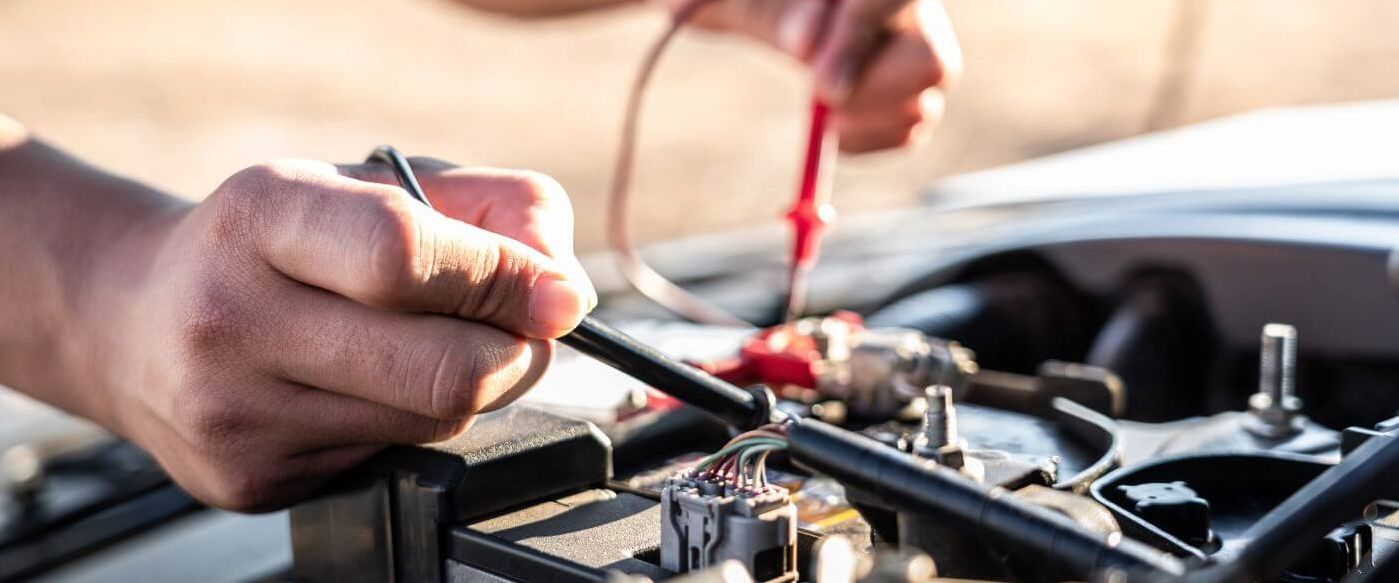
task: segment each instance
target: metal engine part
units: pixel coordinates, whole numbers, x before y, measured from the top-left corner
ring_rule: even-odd
[[[959,393],[964,392],[969,377],[977,372],[974,353],[957,343],[929,337],[916,330],[893,328],[867,329],[840,319],[824,318],[815,321],[812,330],[825,357],[817,363],[816,389],[822,396],[843,401],[855,415],[870,418],[891,416],[923,394],[923,387],[936,384],[947,386]]]
[[[1301,432],[1306,419],[1302,414],[1302,401],[1296,396],[1295,379],[1297,331],[1293,326],[1274,323],[1263,326],[1260,357],[1259,391],[1249,398],[1250,422],[1245,427],[1250,431],[1267,438],[1283,438]]]

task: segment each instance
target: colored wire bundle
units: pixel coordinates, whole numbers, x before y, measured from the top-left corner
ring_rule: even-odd
[[[771,452],[788,449],[789,424],[768,424],[757,429],[738,435],[717,452],[701,460],[695,467],[697,477],[729,482],[739,488],[764,488],[768,486],[766,475],[766,461]]]

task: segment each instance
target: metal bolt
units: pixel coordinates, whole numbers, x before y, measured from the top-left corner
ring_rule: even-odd
[[[922,426],[914,440],[912,451],[915,455],[932,460],[941,465],[958,471],[978,482],[983,482],[985,478],[984,465],[975,456],[968,453],[966,444],[958,435],[956,412],[953,402],[953,389],[945,385],[934,385],[924,390],[926,407]]]
[[[914,440],[912,451],[917,455],[934,460],[943,465],[961,470],[965,464],[964,454],[961,441],[958,435],[955,408],[953,404],[953,390],[945,385],[934,385],[924,390],[926,405],[922,426]]]
[[[1264,326],[1261,339],[1259,390],[1249,398],[1249,407],[1253,422],[1248,425],[1249,429],[1259,435],[1276,438],[1288,436],[1300,430],[1303,419],[1300,414],[1302,403],[1295,393],[1296,329],[1290,325],[1271,323]]]
[[[1282,403],[1285,399],[1295,396],[1295,384],[1294,375],[1296,352],[1296,331],[1293,326],[1282,324],[1268,324],[1263,329],[1261,347],[1259,392],[1266,394],[1276,403]]]
[[[927,402],[922,429],[924,447],[934,449],[954,444],[958,442],[956,419],[956,413],[953,403],[953,392],[950,386],[943,385],[935,385],[925,389],[925,397]]]

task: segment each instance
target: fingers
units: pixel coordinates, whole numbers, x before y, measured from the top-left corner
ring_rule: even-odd
[[[862,153],[910,146],[927,138],[931,127],[941,121],[945,108],[944,90],[952,84],[960,74],[960,52],[941,4],[930,1],[921,1],[895,15],[887,26],[890,33],[887,40],[867,58],[855,84],[841,90],[844,99],[835,107],[841,150],[851,153]],[[823,81],[821,62],[818,58],[818,91],[824,90],[831,96],[832,83]],[[831,49],[837,41],[833,38],[825,49]]]
[[[836,127],[841,137],[840,146],[843,151],[851,153],[863,153],[910,146],[922,141],[942,119],[945,105],[942,93],[935,88],[897,105],[886,107],[870,107],[837,111]]]
[[[288,441],[295,441],[302,450],[311,451],[332,447],[361,445],[412,444],[433,443],[453,438],[465,432],[476,417],[442,420],[392,408],[360,399],[337,394],[312,387],[283,383],[275,392],[279,398],[249,404],[247,414],[270,421],[265,429],[269,436],[279,436]]]
[[[444,214],[520,241],[556,259],[566,259],[575,263],[573,238],[574,232],[574,215],[571,203],[563,188],[557,181],[541,173],[500,170],[478,170],[469,174],[459,170],[433,177],[430,188]]]
[[[277,316],[280,326],[269,326],[265,344],[277,348],[264,355],[267,369],[278,378],[398,411],[370,407],[350,408],[361,418],[345,421],[348,427],[380,425],[403,433],[405,442],[435,441],[451,435],[440,432],[452,426],[423,421],[455,423],[513,401],[539,379],[553,355],[550,342],[527,340],[487,325],[437,315],[396,313],[368,308],[326,292],[302,287],[285,293],[286,312]],[[384,437],[378,430],[357,436],[354,429],[346,436],[374,444]],[[314,401],[320,391],[309,391],[303,400]]]
[[[914,36],[901,35],[892,38],[882,50],[871,56],[862,72],[858,83],[849,95],[838,107],[842,110],[883,108],[902,103],[929,90],[940,90],[947,78],[947,73],[941,60],[934,54],[933,49],[925,40]]]
[[[400,188],[360,181],[338,174],[333,166],[303,162],[284,162],[255,167],[232,178],[220,190],[234,193],[232,206],[257,206],[246,213],[256,217],[257,247],[264,260],[289,278],[345,296],[365,305],[394,310],[439,313],[491,324],[529,338],[555,338],[571,330],[592,306],[594,296],[590,284],[573,269],[522,242],[443,215],[409,198]]]
[[[442,214],[523,243],[554,259],[586,286],[590,308],[596,305],[596,294],[574,252],[574,214],[570,199],[560,184],[549,176],[536,172],[493,169],[465,169],[433,158],[411,158],[410,163],[434,207]],[[397,180],[385,165],[371,163],[340,166],[340,173],[362,180],[397,185]]]
[[[907,0],[845,0],[839,5],[829,33],[814,62],[817,79],[817,92],[828,102],[836,104],[844,103],[853,91],[866,62],[881,47],[888,35],[888,24],[895,14],[906,5]]]
[[[739,31],[763,41],[811,65],[815,74],[817,96],[833,106],[839,118],[843,118],[842,151],[863,152],[907,145],[926,134],[931,121],[941,118],[943,93],[957,81],[961,70],[961,51],[944,8],[934,0],[729,0],[713,3],[696,15],[696,24],[722,30]],[[666,2],[674,10],[683,0],[670,0]]]
[[[961,52],[947,15],[939,2],[930,0],[846,0],[840,6],[827,37],[814,58],[818,94],[831,103],[842,105],[873,101],[889,102],[934,87],[947,88],[961,71]]]
[[[414,157],[409,160],[420,183],[435,208],[442,214],[517,240],[555,258],[571,257],[573,252],[573,210],[565,190],[553,179],[538,172],[495,169],[474,169],[462,168],[434,158]],[[355,179],[397,186],[398,180],[385,165],[375,163],[338,166],[338,172]]]

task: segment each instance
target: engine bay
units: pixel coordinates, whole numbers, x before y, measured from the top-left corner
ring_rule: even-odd
[[[762,284],[776,266],[745,268],[743,244],[723,260],[697,261],[702,273],[686,284],[769,326],[761,329],[698,325],[659,317],[640,301],[608,297],[603,317],[644,342],[740,388],[765,415],[743,428],[567,348],[526,402],[482,417],[469,433],[445,443],[391,449],[275,519],[274,552],[246,551],[242,580],[353,581],[1139,581],[1391,581],[1399,530],[1392,443],[1399,427],[1399,312],[1391,257],[1399,226],[1387,188],[1311,190],[1179,195],[1014,208],[979,229],[942,230],[923,213],[906,214],[841,235],[813,285],[813,316],[779,325],[780,302]],[[0,581],[106,572],[111,552],[210,512],[179,491],[143,453],[122,442],[62,431],[7,446],[7,494],[0,516]],[[873,256],[865,241],[911,233],[900,246]],[[968,223],[965,212],[937,214],[939,221]]]
[[[1358,276],[1358,262],[1384,285],[1389,249],[1331,248],[1242,239],[1215,240],[1183,234],[1173,241],[1160,236],[1078,241],[993,252],[923,279],[865,313],[838,312],[756,332],[678,323],[638,322],[633,332],[738,386],[773,386],[777,407],[806,422],[764,425],[735,435],[697,410],[664,398],[599,419],[613,452],[611,480],[579,480],[556,499],[455,527],[439,558],[447,580],[605,580],[612,577],[727,581],[726,568],[757,581],[926,581],[938,577],[988,581],[1171,580],[1248,565],[1217,580],[1342,581],[1372,574],[1395,540],[1393,505],[1380,501],[1292,547],[1286,560],[1249,554],[1252,542],[1279,536],[1258,526],[1295,493],[1336,480],[1336,463],[1371,438],[1390,439],[1399,425],[1388,345],[1354,350],[1359,329],[1313,341],[1297,326],[1273,320],[1286,304],[1308,304],[1288,282],[1294,273]],[[333,517],[350,511],[322,503],[304,535],[322,549]],[[581,357],[562,357],[565,379],[591,378],[596,363]],[[1380,321],[1394,315],[1391,288],[1368,315]],[[305,573],[338,573],[339,559],[306,565]],[[1103,273],[1115,273],[1105,293],[1089,291]],[[1233,327],[1256,321],[1250,336]],[[558,459],[539,462],[541,468],[562,467]]]

